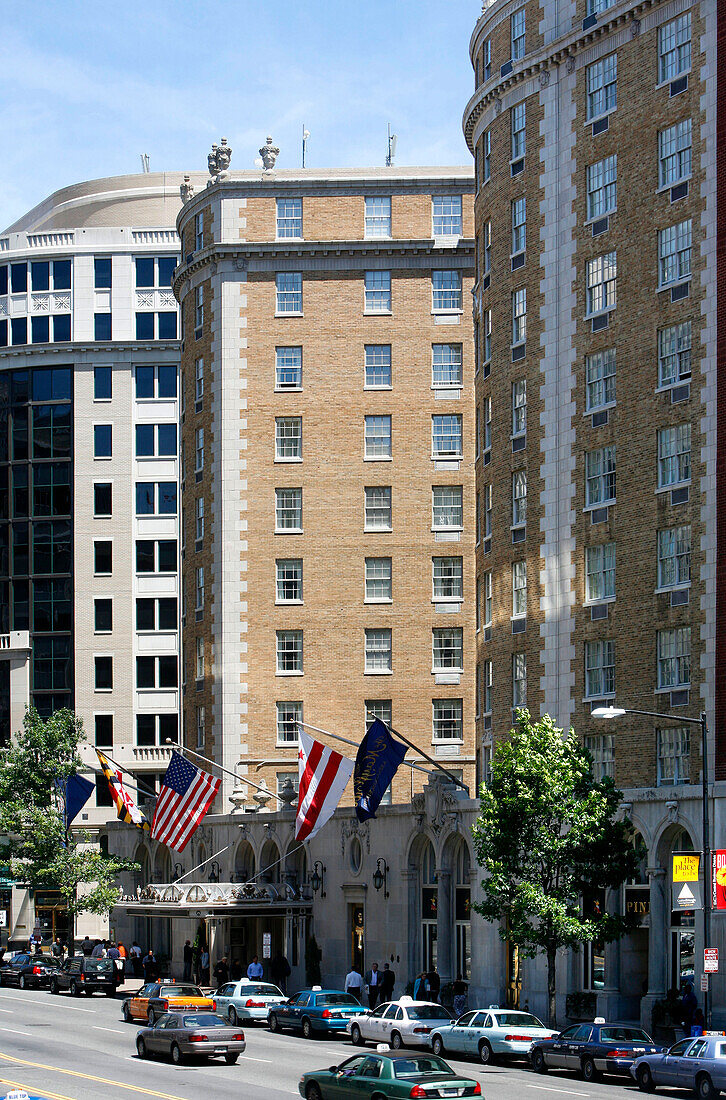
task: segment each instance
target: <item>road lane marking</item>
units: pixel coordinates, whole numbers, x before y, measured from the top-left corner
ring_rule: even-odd
[[[20,1031],[16,1029],[4,1027],[0,1027],[0,1031],[9,1032],[22,1035],[29,1036],[32,1034],[25,1031]]]
[[[264,1063],[273,1064],[273,1059],[265,1059],[245,1056],[243,1060],[245,1062],[251,1061],[254,1062],[259,1062]]]
[[[561,1094],[578,1096],[583,1097],[589,1097],[591,1094],[568,1089],[562,1089],[550,1086],[527,1084],[524,1087],[559,1093]]]
[[[44,1096],[52,1100],[76,1100],[63,1094],[51,1092],[44,1088]],[[26,1091],[26,1084],[6,1079],[0,1078],[0,1083],[4,1084],[23,1091]]]
[[[127,1034],[126,1032],[120,1029],[116,1029],[104,1027],[99,1025],[93,1025],[93,1029],[100,1030],[117,1034]]]
[[[47,1005],[60,1008],[64,1010],[70,1010],[89,1014],[93,1014],[94,1010],[65,1004],[42,1001],[36,1001],[29,998],[23,998],[18,996],[8,997],[2,996],[0,999],[12,1000],[14,1002],[21,1001],[24,1003],[32,1004],[40,1008],[44,1008]]]
[[[19,1065],[41,1069],[85,1080],[92,1081],[139,1094],[156,1097],[162,1100],[184,1100],[184,1098],[171,1094],[141,1087],[120,1081],[75,1071],[52,1065],[26,1060],[0,1052],[0,1059]]]

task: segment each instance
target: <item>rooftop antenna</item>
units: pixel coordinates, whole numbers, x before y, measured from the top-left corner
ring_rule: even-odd
[[[386,166],[391,167],[393,166],[396,153],[397,141],[397,135],[391,133],[391,127],[389,122],[388,127],[388,150],[386,158]]]
[[[142,173],[147,174],[150,172],[150,159],[149,154],[142,153],[140,156],[142,168]]]
[[[303,122],[302,131],[302,168],[306,167],[307,142],[310,136],[310,132],[305,128],[305,124]]]

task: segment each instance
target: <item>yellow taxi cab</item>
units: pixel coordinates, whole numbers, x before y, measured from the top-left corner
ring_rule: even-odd
[[[213,999],[205,995],[198,986],[188,983],[179,983],[172,981],[146,983],[134,994],[124,1000],[122,1007],[123,1018],[128,1022],[142,1020],[153,1026],[155,1020],[168,1011],[178,1009],[184,1010],[188,1009],[213,1011],[214,1005]]]

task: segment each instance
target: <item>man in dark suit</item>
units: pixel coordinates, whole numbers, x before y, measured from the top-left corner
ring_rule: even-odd
[[[366,972],[364,980],[368,993],[369,1008],[374,1009],[379,999],[379,995],[381,991],[381,982],[382,976],[378,969],[378,964],[374,961],[370,970]]]
[[[395,974],[391,969],[389,963],[385,963],[381,979],[381,1000],[384,1002],[392,1000],[395,983]]]

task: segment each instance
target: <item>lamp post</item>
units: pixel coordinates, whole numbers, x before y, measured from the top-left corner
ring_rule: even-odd
[[[310,877],[310,883],[314,893],[320,892],[321,899],[326,897],[325,886],[325,878],[326,868],[321,861],[314,861],[313,868]]]
[[[708,798],[708,752],[707,739],[708,735],[706,711],[702,711],[699,718],[672,715],[636,709],[607,706],[593,709],[590,717],[609,720],[629,715],[645,716],[672,722],[679,725],[684,724],[699,725],[701,730],[702,766],[702,832],[704,871],[703,923],[704,949],[710,947],[711,885],[709,807]],[[704,1014],[707,1029],[710,1025],[710,1000],[708,988],[704,992]]]
[[[378,858],[375,872],[373,874],[373,883],[375,890],[380,891],[383,887],[384,893],[384,898],[389,898],[389,892],[387,886],[387,877],[389,870],[384,858]]]

